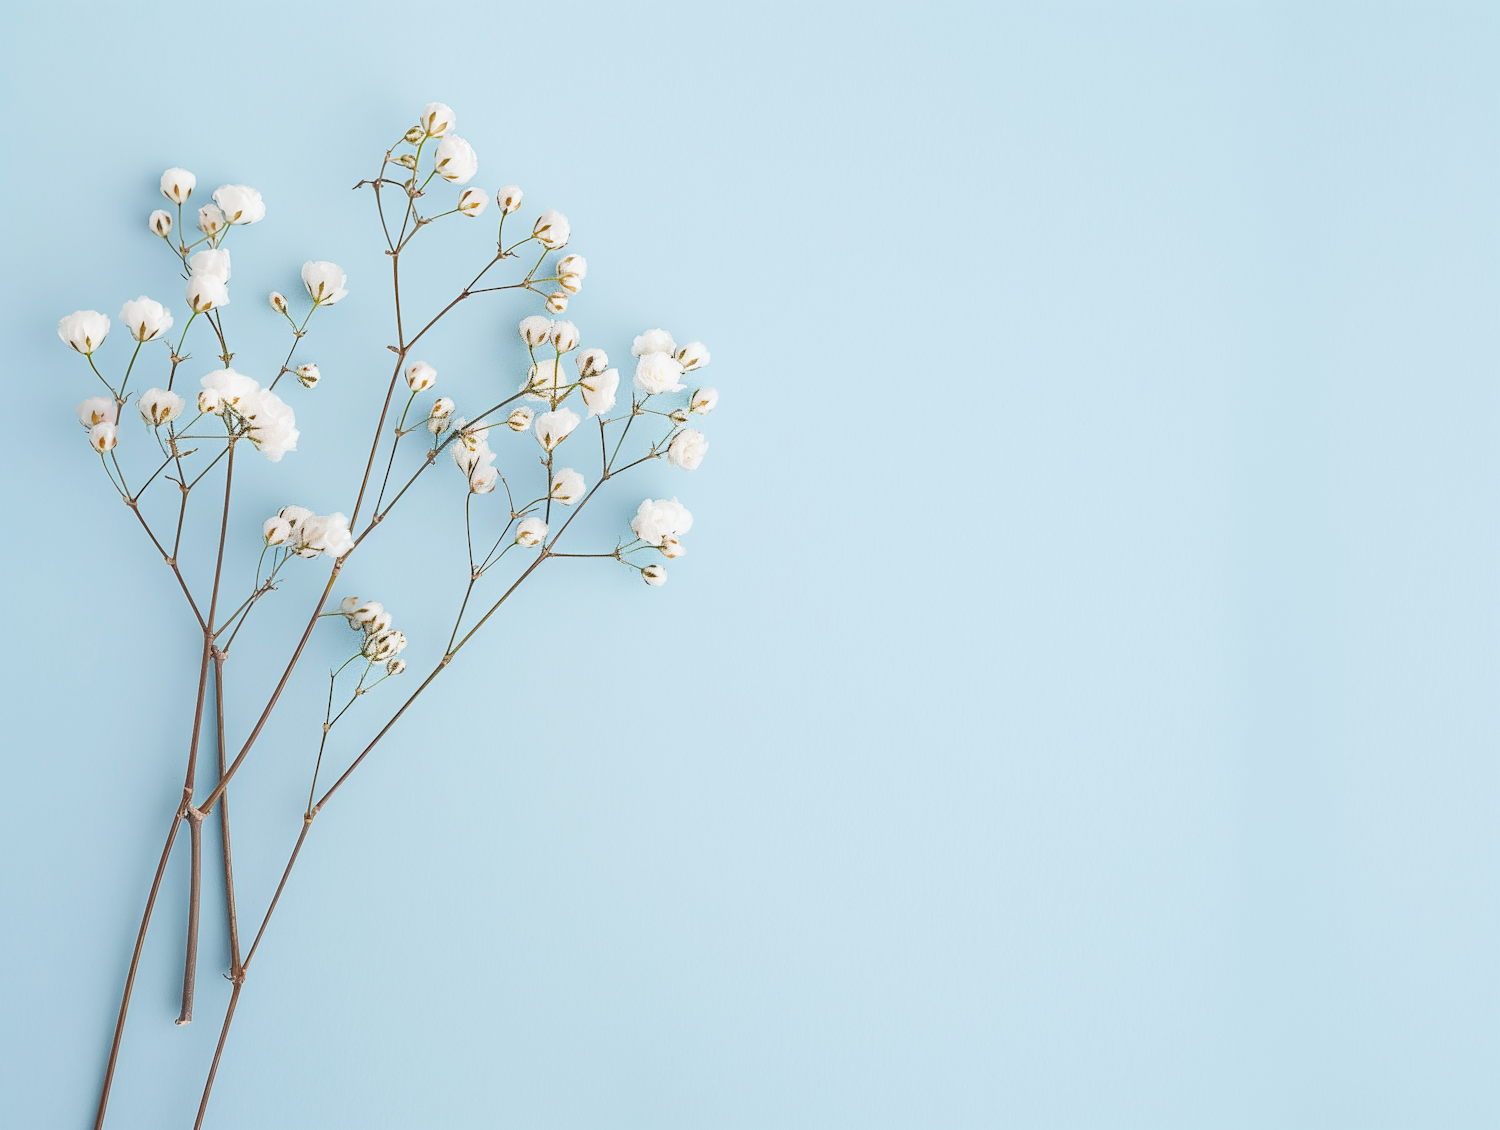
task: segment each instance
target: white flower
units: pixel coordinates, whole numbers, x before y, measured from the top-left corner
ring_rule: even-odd
[[[661,546],[666,537],[679,537],[690,531],[693,521],[691,513],[675,497],[670,500],[643,500],[630,524],[633,533],[642,541],[650,545]]]
[[[287,299],[280,292],[272,291],[269,297],[269,302],[273,310],[278,313],[285,315],[288,311]]]
[[[209,235],[214,235],[225,226],[226,220],[223,212],[216,205],[210,204],[199,208],[197,226],[199,230]]]
[[[575,296],[581,290],[582,282],[582,276],[569,274],[559,276],[559,286],[564,296]]]
[[[440,419],[450,417],[456,407],[453,399],[442,397],[435,400],[429,412],[429,417]]]
[[[271,462],[278,462],[287,451],[295,451],[300,432],[295,426],[295,417],[292,409],[269,389],[263,389],[256,394],[253,412],[245,413],[250,423],[248,438]]]
[[[537,416],[535,423],[535,430],[538,441],[549,452],[553,451],[578,425],[580,418],[577,414],[566,408],[559,409]]]
[[[505,214],[510,214],[517,210],[521,203],[523,195],[521,188],[514,184],[504,186],[497,191],[496,198],[497,206],[501,208]]]
[[[387,674],[391,676],[399,675],[405,671],[407,665],[405,661],[398,658],[393,658],[387,662],[386,667]]]
[[[213,200],[219,207],[227,223],[237,225],[251,224],[264,218],[266,210],[260,193],[251,187],[242,185],[222,185],[213,192]]]
[[[153,427],[158,427],[178,417],[185,407],[185,400],[174,392],[152,387],[141,395],[137,403],[138,410],[144,422]]]
[[[654,564],[642,568],[642,578],[647,585],[657,586],[666,584],[667,572],[664,566],[658,564]]]
[[[485,190],[473,187],[465,189],[460,195],[457,206],[457,210],[466,216],[473,218],[478,217],[486,208],[488,201],[488,196]]]
[[[557,250],[566,245],[570,237],[570,226],[566,217],[555,209],[548,209],[538,218],[533,229],[533,234],[548,250]]]
[[[467,141],[455,135],[449,135],[444,137],[437,147],[435,157],[435,170],[437,174],[452,183],[463,184],[472,178],[477,171],[477,155]]]
[[[367,628],[385,613],[383,605],[377,601],[359,603],[357,598],[348,598],[340,604],[340,611],[349,620],[351,627],[358,629]],[[345,606],[351,601],[355,602],[349,610],[345,612]]]
[[[566,311],[569,298],[568,293],[562,290],[558,290],[549,294],[546,298],[545,307],[550,313],[560,314]]]
[[[366,635],[360,653],[373,662],[384,662],[395,657],[407,644],[407,639],[402,632],[387,628]]]
[[[293,531],[293,525],[281,516],[272,516],[263,525],[263,541],[268,546],[275,546],[283,544],[291,535]]]
[[[320,552],[333,559],[342,556],[353,548],[354,541],[350,531],[347,517],[340,512],[325,516],[311,515],[300,518],[295,524],[292,546],[301,557],[309,558],[317,556]]]
[[[194,174],[186,170],[174,167],[165,171],[160,178],[160,190],[168,200],[180,205],[186,201],[196,186],[196,178]]]
[[[303,387],[311,389],[318,383],[321,378],[320,370],[315,363],[307,363],[297,367],[295,371],[296,378]]]
[[[153,210],[148,218],[148,226],[151,231],[164,238],[168,237],[172,229],[172,217],[164,210]]]
[[[587,266],[586,259],[581,255],[571,254],[559,260],[556,265],[556,272],[559,276],[568,275],[576,275],[581,279],[587,275]]]
[[[528,347],[533,348],[544,343],[549,339],[552,329],[552,321],[540,315],[533,315],[525,318],[519,323],[518,331],[523,341]]]
[[[691,342],[679,348],[676,353],[676,358],[682,365],[685,372],[701,368],[707,365],[710,359],[710,354],[701,342]]]
[[[173,321],[169,311],[159,303],[141,295],[137,300],[125,302],[120,313],[120,319],[135,340],[141,342],[153,340],[172,327]]]
[[[586,378],[603,372],[609,367],[608,356],[604,350],[596,348],[591,348],[580,353],[575,360],[580,376]]]
[[[585,481],[582,474],[570,468],[564,468],[557,471],[553,478],[550,491],[550,499],[565,505],[570,505],[583,495],[586,488]]]
[[[105,396],[95,396],[86,399],[79,404],[75,410],[81,424],[90,428],[99,423],[116,423],[118,408],[113,398]]]
[[[346,274],[338,265],[327,261],[308,261],[302,266],[301,277],[308,292],[315,304],[328,305],[335,303],[347,295],[347,290],[343,288],[346,281]]]
[[[686,554],[686,549],[676,537],[666,536],[659,547],[662,555],[672,560]]]
[[[88,433],[88,439],[92,448],[101,454],[108,452],[116,446],[117,438],[116,427],[114,423],[102,422],[93,426]]]
[[[425,362],[417,361],[407,368],[406,375],[407,382],[412,392],[423,392],[433,387],[436,380],[437,372],[434,367]]]
[[[472,479],[476,471],[480,468],[489,466],[495,460],[495,455],[485,440],[469,434],[461,434],[452,445],[452,456],[456,464],[466,477]],[[462,426],[460,422],[454,426],[461,430]]]
[[[541,519],[533,516],[524,519],[518,524],[515,539],[515,544],[525,547],[533,547],[541,543],[546,537],[548,530],[547,524]]]
[[[196,313],[203,313],[230,304],[227,285],[220,279],[211,275],[195,275],[189,278],[186,289],[186,299],[190,308]]]
[[[95,351],[104,341],[110,329],[110,318],[96,311],[87,310],[75,312],[61,319],[58,324],[58,332],[60,339],[80,353],[88,355]]]
[[[221,403],[246,416],[253,412],[259,388],[258,382],[232,369],[224,369],[209,373],[200,379],[201,388],[215,392],[220,398]]]
[[[594,374],[582,379],[580,383],[581,395],[591,417],[600,416],[614,408],[620,379],[618,369],[608,369],[603,372]]]
[[[549,339],[559,353],[566,353],[578,347],[580,335],[576,325],[569,321],[557,321],[552,324]]]
[[[514,410],[507,419],[507,426],[513,431],[518,433],[526,431],[531,425],[534,415],[533,410],[526,407],[521,407]]]
[[[278,512],[278,516],[286,520],[295,528],[304,520],[313,516],[313,512],[307,508],[295,505],[291,505],[281,508]]]
[[[440,102],[433,102],[426,105],[419,116],[419,125],[427,137],[440,138],[456,127],[456,116],[451,108]]]
[[[689,411],[696,414],[708,414],[716,407],[719,395],[716,389],[711,387],[703,387],[694,391],[690,397]]]
[[[192,275],[214,277],[227,284],[232,274],[229,250],[209,248],[198,252],[189,258],[189,268]]]
[[[701,432],[693,429],[685,429],[674,438],[668,448],[668,463],[688,471],[697,470],[709,446]]]
[[[360,598],[356,596],[342,598],[336,612],[348,619],[361,604]],[[357,627],[351,620],[350,627]]]
[[[635,338],[632,347],[632,355],[639,358],[647,354],[659,352],[670,355],[675,355],[677,348],[671,336],[667,331],[660,329],[649,330]]]
[[[213,389],[205,389],[198,394],[197,402],[200,413],[217,415],[222,413],[224,406],[224,402],[220,393]]]
[[[665,352],[652,352],[640,356],[634,379],[635,387],[649,394],[656,394],[681,390],[684,386],[680,381],[683,366]]]
[[[528,370],[527,379],[522,388],[526,393],[529,400],[549,400],[559,396],[570,382],[555,357],[535,362]]]
[[[389,612],[383,612],[363,625],[368,636],[389,629],[393,619]]]
[[[486,465],[476,469],[469,478],[469,485],[471,493],[478,494],[486,494],[491,492],[495,489],[499,476],[498,469],[490,465]]]

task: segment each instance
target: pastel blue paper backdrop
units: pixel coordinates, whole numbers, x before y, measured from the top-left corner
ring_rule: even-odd
[[[649,325],[708,342],[722,400],[697,474],[652,467],[600,520],[604,539],[645,495],[680,495],[698,520],[664,590],[591,562],[558,562],[411,715],[319,821],[247,987],[209,1120],[212,1127],[808,1128],[1493,1126],[1497,1123],[1496,584],[1497,16],[1482,6],[290,6],[155,8],[53,4],[8,12],[4,294],[7,740],[0,781],[0,1122],[29,1129],[88,1126],[135,921],[180,779],[198,649],[168,574],[105,487],[69,413],[92,380],[52,333],[59,315],[148,293],[183,304],[144,222],[164,166],[261,188],[268,218],[233,240],[236,365],[263,374],[281,340],[263,297],[311,257],[345,264],[351,293],[308,342],[325,384],[293,395],[305,441],[279,467],[248,461],[230,548],[243,571],[263,515],[286,502],[347,509],[371,393],[388,372],[389,300],[369,199],[349,189],[428,99],[453,104],[488,190],[510,180],[569,215],[592,272],[570,315],[613,354]],[[110,1117],[117,1129],[189,1125],[228,988],[216,882],[208,882],[198,1023],[174,1028],[186,894],[179,852],[145,956]],[[244,914],[264,905],[299,824],[325,668],[343,642],[326,628],[232,798]],[[462,581],[457,479],[448,469],[340,589],[385,600],[429,663]],[[531,306],[509,298],[464,308],[427,354],[461,405],[518,378],[513,322]],[[231,661],[231,730],[242,734],[321,571],[291,579]],[[413,304],[430,310],[483,247],[482,229],[455,217],[413,266]]]

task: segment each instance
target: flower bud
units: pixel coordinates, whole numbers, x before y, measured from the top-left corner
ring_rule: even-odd
[[[668,461],[670,465],[689,471],[696,470],[700,465],[709,446],[701,432],[693,429],[684,429],[673,440],[668,449]]]
[[[311,389],[316,385],[321,378],[321,374],[317,365],[313,363],[308,363],[300,366],[295,370],[296,378],[303,387]]]
[[[574,323],[567,321],[557,321],[552,324],[549,340],[560,353],[565,353],[577,348],[580,338],[579,330]]]
[[[198,394],[197,402],[200,413],[218,415],[222,413],[224,406],[223,398],[217,390],[211,389],[205,389]]]
[[[557,290],[547,296],[545,307],[550,313],[560,314],[566,311],[569,297],[565,290]]]
[[[417,160],[413,154],[402,154],[393,158],[393,163],[396,163],[409,170],[413,170],[416,168]]]
[[[669,535],[664,537],[659,547],[661,554],[670,559],[682,557],[687,551],[678,538]]]
[[[402,674],[406,668],[406,661],[396,658],[388,661],[386,668],[387,674],[393,676]]]
[[[523,192],[518,185],[506,185],[497,191],[496,197],[497,205],[506,214],[512,213],[518,209],[522,201]]]
[[[266,546],[275,546],[283,544],[291,535],[293,531],[292,524],[280,516],[272,516],[263,525],[263,538]]]
[[[696,389],[691,395],[689,409],[694,414],[708,414],[716,407],[718,400],[717,389],[710,387]]]
[[[365,623],[364,627],[367,634],[374,634],[387,630],[392,622],[392,616],[388,611],[383,611]]]
[[[199,230],[209,235],[214,235],[224,227],[226,222],[224,214],[217,205],[211,204],[199,208],[197,226]]]
[[[533,315],[525,318],[520,322],[518,331],[523,341],[529,347],[535,347],[544,343],[549,339],[552,328],[551,320],[540,315]]]
[[[165,171],[160,178],[160,190],[168,200],[180,205],[186,201],[196,186],[196,176],[189,171],[174,167]]]
[[[647,585],[658,586],[666,584],[667,572],[664,566],[658,564],[654,564],[642,568],[642,578]]]
[[[549,495],[551,499],[565,505],[572,505],[585,493],[586,484],[582,474],[570,468],[562,468],[554,474]]]
[[[605,351],[596,347],[580,352],[575,360],[581,378],[587,379],[605,371],[609,367],[608,357]]]
[[[383,604],[376,601],[369,601],[355,607],[352,611],[346,614],[354,625],[365,628],[384,612]]]
[[[106,422],[115,423],[118,415],[118,407],[114,398],[102,395],[84,399],[75,410],[81,424],[86,428],[90,428],[97,424]]]
[[[436,369],[426,362],[419,361],[412,364],[406,371],[406,380],[412,392],[422,392],[434,387],[437,374]]]
[[[534,223],[533,236],[549,250],[557,250],[566,245],[570,237],[570,226],[566,217],[555,209],[548,209]]]
[[[469,484],[471,493],[483,495],[494,491],[499,478],[499,473],[497,468],[491,465],[484,465],[475,468],[470,477]]]
[[[284,315],[288,313],[288,305],[287,300],[284,295],[279,292],[273,291],[268,298],[272,309],[276,312]]]
[[[430,416],[426,423],[427,430],[434,435],[443,435],[451,428],[452,422],[450,418],[446,416]]]
[[[343,598],[340,603],[337,612],[347,618],[350,617],[361,604],[360,598],[356,596]]]
[[[420,127],[414,126],[406,131],[403,140],[410,144],[417,144],[425,137],[425,131]]]
[[[147,224],[152,232],[164,238],[168,237],[172,228],[172,220],[170,215],[164,210],[157,209],[151,213]]]
[[[558,283],[561,289],[570,295],[575,295],[581,290],[582,282],[582,276],[575,274],[564,274],[559,276]]]
[[[680,425],[686,423],[689,419],[689,412],[680,406],[669,414],[669,418],[675,423]]]
[[[587,274],[587,266],[586,259],[581,255],[571,254],[559,260],[556,265],[556,274],[561,275],[577,275],[580,280]]]
[[[468,142],[460,137],[450,134],[440,141],[434,154],[434,171],[440,176],[451,183],[465,184],[477,173],[477,155]]]
[[[137,403],[138,410],[144,422],[153,427],[159,427],[180,415],[185,405],[184,399],[176,393],[152,387],[141,395]]]
[[[511,430],[518,433],[526,431],[531,425],[534,414],[532,408],[522,407],[514,410],[507,419],[507,424]]]
[[[560,408],[544,414],[536,419],[535,432],[536,438],[546,451],[551,452],[574,430],[580,421],[580,417],[568,408]]]
[[[426,105],[419,116],[419,125],[424,135],[429,138],[442,137],[456,126],[456,116],[451,108],[441,102],[434,102]]]
[[[684,371],[691,371],[705,366],[709,363],[710,357],[709,353],[701,342],[690,342],[679,349],[676,354],[676,358],[682,365]]]
[[[227,286],[224,281],[212,275],[202,274],[190,276],[186,289],[186,299],[191,309],[199,314],[230,304]]]
[[[484,190],[473,187],[468,187],[461,193],[457,206],[457,210],[466,216],[473,218],[478,217],[486,208],[488,201],[488,195]]]
[[[382,629],[367,635],[361,648],[361,653],[373,662],[383,662],[394,658],[407,645],[407,640],[403,632],[387,629]]]
[[[515,544],[527,548],[539,545],[547,535],[548,527],[542,519],[535,517],[528,517],[519,523],[515,537]],[[109,425],[100,425],[101,428]]]
[[[436,418],[444,418],[452,415],[455,408],[455,402],[451,399],[446,397],[442,397],[435,400],[430,411],[429,416]]]
[[[91,427],[88,435],[89,443],[93,449],[102,454],[111,450],[116,446],[117,439],[116,426],[112,423],[102,422]]]

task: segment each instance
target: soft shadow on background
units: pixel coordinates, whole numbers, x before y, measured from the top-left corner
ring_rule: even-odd
[[[679,494],[697,516],[689,553],[660,591],[584,561],[542,577],[322,816],[246,990],[208,1125],[215,1127],[809,1128],[1493,1126],[1497,1123],[1496,589],[1497,18],[1493,9],[1439,5],[693,6],[262,6],[250,11],[60,5],[11,12],[3,319],[7,353],[5,747],[0,770],[0,1102],[7,1126],[87,1126],[135,923],[180,777],[199,647],[166,571],[103,483],[70,412],[91,379],[53,333],[61,314],[149,294],[184,308],[169,262],[144,225],[165,166],[262,189],[268,217],[233,240],[236,368],[274,370],[282,338],[264,299],[310,257],[343,263],[351,291],[308,342],[325,382],[292,398],[305,439],[280,465],[251,464],[231,546],[247,568],[262,517],[286,502],[347,511],[390,332],[386,273],[369,199],[349,190],[429,99],[452,104],[489,190],[510,181],[569,216],[591,276],[568,315],[615,355],[657,324],[713,349],[712,453],[695,476],[652,467],[635,497]],[[110,1118],[118,1129],[189,1125],[229,984],[210,883],[197,1024],[175,1028],[186,881],[179,852],[148,947]],[[333,637],[319,635],[288,705],[233,794],[241,900],[263,906],[298,826]],[[461,488],[450,467],[340,590],[384,599],[429,662],[464,569],[454,533]],[[535,305],[509,298],[465,310],[428,356],[461,404],[520,377],[514,322]],[[246,643],[229,722],[241,732],[323,570],[292,579]],[[488,223],[435,238],[418,276],[435,297],[481,252]]]

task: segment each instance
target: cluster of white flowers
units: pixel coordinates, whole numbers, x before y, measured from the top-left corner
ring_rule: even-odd
[[[487,494],[494,490],[499,480],[499,471],[492,465],[496,456],[487,441],[489,427],[466,428],[466,422],[462,417],[453,422],[453,429],[457,433],[452,444],[452,455],[455,463],[467,478],[471,494]]]
[[[693,519],[691,513],[675,497],[670,500],[643,500],[631,522],[631,528],[638,539],[647,545],[657,547],[666,558],[682,557],[687,552],[679,539],[691,529]],[[665,583],[665,569],[659,572],[660,579],[654,583]]]
[[[408,642],[404,633],[391,627],[392,615],[377,601],[361,602],[360,597],[346,597],[340,602],[338,613],[346,619],[352,629],[364,633],[359,652],[373,663],[384,663],[388,674],[397,675],[405,671],[406,661],[397,658]]]
[[[354,541],[347,516],[340,512],[318,516],[305,507],[287,506],[279,510],[277,514],[266,520],[262,527],[264,544],[269,547],[281,546],[303,558],[315,558],[320,554],[336,560],[354,548]]]
[[[295,450],[301,432],[296,428],[294,411],[270,389],[263,389],[257,381],[232,369],[221,369],[203,376],[199,381],[204,391],[199,397],[200,411],[211,414],[236,416],[244,421],[247,438],[272,462],[278,462],[286,452]]]

